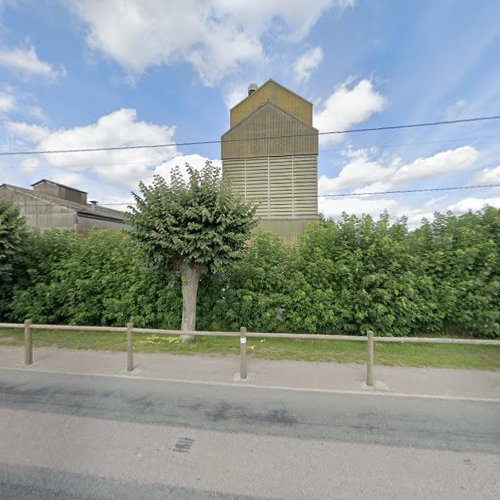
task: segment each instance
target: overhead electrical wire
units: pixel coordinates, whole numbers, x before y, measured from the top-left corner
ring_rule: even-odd
[[[316,134],[297,134],[293,135],[288,135],[248,138],[221,140],[215,140],[184,142],[146,145],[113,146],[92,148],[62,149],[31,151],[0,151],[0,156],[30,155],[53,154],[81,153],[111,151],[161,148],[213,144],[222,144],[236,142],[304,137],[316,136]],[[487,116],[430,122],[364,128],[318,132],[319,136],[380,131],[403,129],[427,127],[445,125],[476,122],[496,120],[500,120],[500,115]]]
[[[486,139],[499,138],[499,135],[490,135],[486,136],[466,137],[428,141],[411,142],[391,144],[374,144],[361,146],[357,149],[365,149],[377,148],[382,149],[417,146],[421,145],[465,141],[477,141]],[[99,162],[87,161],[80,163],[71,163],[71,167],[88,167],[97,166],[104,167],[138,165],[146,165],[157,166],[161,164],[176,159],[175,158],[161,158],[153,160],[147,159],[141,161],[125,162],[111,162],[105,161]],[[346,148],[332,148],[330,149],[321,149],[319,154],[323,155],[326,153],[343,152]],[[180,154],[177,156],[184,156],[186,155]]]
[[[381,191],[352,193],[328,194],[319,194],[318,197],[340,197],[363,196],[377,195],[392,194],[413,193],[428,192],[439,191],[462,190],[486,188],[500,187],[500,182],[495,184],[489,184],[466,186],[448,186],[436,188],[409,189],[407,190],[397,190]],[[132,205],[133,203],[114,203],[100,204],[100,206],[117,206]]]
[[[350,193],[328,194],[319,195],[319,197],[342,197],[361,196],[378,195],[391,194],[414,193],[425,192],[442,191],[459,190],[476,189],[485,188],[500,187],[500,183],[495,184],[474,185],[470,186],[457,186],[449,187],[429,188],[416,189],[400,190],[379,191],[369,192],[358,192]]]
[[[157,148],[211,144],[221,144],[229,142],[235,142],[289,138],[309,136],[317,134],[298,134],[290,135],[223,140],[197,141],[176,143],[145,145],[138,145],[92,148],[28,151],[8,151],[0,152],[0,156],[31,155],[77,153],[98,152]],[[479,117],[462,119],[388,126],[363,128],[322,132],[317,135],[328,135],[390,130],[414,128],[495,120],[500,119],[500,114],[491,116]],[[485,185],[461,186],[449,186],[445,187],[416,189],[342,193],[318,195],[321,197],[338,197],[369,196],[389,194],[417,193],[426,192],[461,190],[500,187],[500,184],[483,184]],[[119,206],[127,206],[134,203],[127,202],[125,203],[105,203],[97,205],[102,207]],[[389,145],[380,147],[408,146],[422,144],[427,142]],[[133,162],[134,163],[118,163],[108,164],[109,166],[116,165],[142,164],[146,162]],[[467,138],[439,141],[429,141],[427,143],[459,141]],[[153,164],[163,160],[157,160],[153,162],[147,162]],[[22,204],[26,207],[31,204]]]
[[[478,141],[486,139],[490,139],[499,138],[499,135],[490,135],[486,136],[464,137],[425,141],[385,144],[381,143],[375,144],[361,145],[355,149],[359,149],[368,150],[374,148],[383,149],[415,146],[433,144],[454,142],[467,141]],[[344,146],[343,148],[332,148],[328,149],[322,148],[320,152],[322,156],[324,153],[337,152],[342,152],[346,150]]]
[[[409,189],[405,190],[391,190],[385,191],[363,192],[340,193],[336,194],[319,194],[318,198],[342,197],[365,196],[392,194],[402,194],[411,193],[432,192],[441,191],[462,190],[488,188],[500,187],[500,183],[496,183],[494,184],[489,184],[466,186],[448,186],[436,188]],[[133,206],[135,203],[131,201],[130,202],[116,203],[101,203],[97,204],[96,208],[102,207],[121,206]],[[19,205],[23,207],[32,206],[40,206],[40,203],[24,203]],[[46,200],[40,200],[42,203]]]

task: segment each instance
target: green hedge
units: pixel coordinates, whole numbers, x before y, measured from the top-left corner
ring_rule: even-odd
[[[259,233],[235,266],[213,280],[202,278],[199,291],[197,328],[216,330],[237,330],[242,325],[253,331],[326,333],[339,332],[358,334],[372,328],[377,334],[398,336],[424,334],[469,335],[500,338],[500,209],[486,208],[481,211],[460,216],[437,214],[432,222],[425,221],[418,230],[408,231],[405,220],[390,224],[387,213],[376,220],[368,216],[344,216],[338,221],[321,221],[310,226],[296,245],[284,244],[281,239],[264,232]],[[24,245],[26,266],[10,294],[12,300],[2,305],[4,320],[21,321],[28,317],[37,322],[100,325],[123,325],[130,320],[139,326],[179,328],[182,308],[179,279],[176,273],[150,267],[136,244],[125,234],[105,231],[91,232],[86,239],[69,233],[48,231],[27,237]]]

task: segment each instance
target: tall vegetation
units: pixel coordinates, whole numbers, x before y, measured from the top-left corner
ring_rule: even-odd
[[[255,331],[363,334],[369,328],[381,335],[453,334],[500,338],[500,210],[489,207],[478,212],[461,215],[439,214],[411,232],[403,219],[391,224],[386,214],[375,220],[369,216],[343,216],[339,221],[322,221],[310,225],[297,244],[288,246],[278,237],[260,231],[245,250],[243,257],[224,271],[201,280],[199,293],[198,328],[217,330],[237,330],[241,325]],[[125,234],[103,231],[92,233],[85,239],[67,233],[47,232],[32,237],[28,246],[30,267],[25,278],[10,290],[11,298],[3,306],[9,320],[18,321],[31,317],[34,321],[101,325],[123,325],[129,320],[141,326],[180,328],[182,312],[181,277],[177,271],[152,265],[146,258],[143,246]]]
[[[18,209],[8,201],[0,199],[0,317],[6,314],[13,289],[15,283],[21,279],[23,269],[26,262],[24,252],[28,235],[24,220],[20,215]]]
[[[130,220],[132,227],[131,234],[145,251],[147,255],[160,271],[174,270],[179,272],[182,280],[182,292],[183,304],[181,329],[188,332],[196,330],[196,318],[197,296],[200,279],[203,273],[208,277],[218,274],[238,258],[256,223],[254,216],[255,208],[231,191],[228,185],[222,181],[220,169],[207,161],[204,168],[199,172],[186,163],[187,181],[183,177],[179,168],[174,169],[169,183],[162,176],[156,176],[152,185],[148,187],[141,182],[140,189],[142,196],[134,194],[136,205],[132,210]]]

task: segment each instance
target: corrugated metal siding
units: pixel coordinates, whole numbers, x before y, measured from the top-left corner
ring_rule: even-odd
[[[123,218],[123,213],[114,210],[104,209],[96,209],[100,212],[92,213],[81,213],[88,208],[82,204],[81,209],[83,211],[77,214],[77,210],[70,206],[66,206],[62,203],[68,200],[61,200],[61,205],[55,201],[46,200],[40,197],[40,193],[23,193],[24,188],[14,188],[3,186],[0,189],[0,198],[6,199],[16,205],[19,209],[20,213],[26,220],[28,226],[39,228],[40,230],[53,229],[65,229],[85,233],[92,227],[121,230],[128,228],[124,221],[119,219],[116,214],[120,214]],[[107,215],[102,215],[103,211]]]
[[[89,215],[79,213],[77,216],[77,232],[81,234],[87,234],[90,229],[102,229],[123,230],[128,229],[129,226],[121,222],[110,220],[105,220],[101,218],[94,218],[87,216]]]
[[[314,223],[317,218],[315,219],[289,219],[267,220],[263,220],[259,223],[261,227],[275,234],[279,235],[287,242],[293,242],[297,241],[297,236],[303,232],[309,224]]]
[[[258,203],[257,216],[264,219],[316,218],[318,213],[317,198],[317,155],[305,155],[299,156],[252,158],[227,160],[223,161],[223,178],[231,183],[233,189],[244,196],[247,200]]]
[[[274,81],[270,80],[264,84],[255,92],[231,109],[230,114],[230,124],[231,128],[236,126],[253,113],[266,102],[270,102],[283,109],[307,125],[312,126],[312,104]]]
[[[36,193],[44,193],[61,199],[66,200],[77,203],[83,204],[87,204],[87,193],[76,189],[65,186],[47,180],[43,180],[33,185],[33,191]]]
[[[0,188],[0,197],[8,200],[14,204],[19,208],[20,215],[24,217],[28,226],[39,228],[41,230],[52,229],[50,228],[75,230],[75,212],[63,206],[52,204],[46,201],[27,196],[8,188]]]
[[[318,130],[308,126],[286,112],[269,103],[259,109],[250,117],[236,127],[231,129],[222,136],[222,159],[293,155],[305,155],[318,154]]]

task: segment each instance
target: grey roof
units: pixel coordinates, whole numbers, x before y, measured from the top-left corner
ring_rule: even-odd
[[[282,108],[273,103],[269,101],[264,102],[245,118],[234,126],[228,129],[221,137],[223,137],[247,122],[249,122],[263,109],[267,107],[271,107],[283,114],[288,115],[292,119],[297,122],[301,123],[303,126],[313,130],[319,133],[319,130],[312,126],[305,123],[298,118]],[[266,139],[266,136],[261,138]]]
[[[247,100],[252,97],[255,93],[259,92],[261,89],[270,84],[274,84],[280,87],[305,102],[312,105],[313,103],[302,96],[301,96],[295,92],[276,81],[270,78],[257,88],[253,93],[246,96],[240,101],[233,106],[230,110],[231,111],[241,104],[243,102]]]
[[[125,217],[125,212],[96,205],[95,208],[90,204],[83,204],[63,199],[44,193],[8,184],[2,184],[0,187],[4,186],[34,199],[39,199],[52,204],[63,206],[76,212],[94,217],[110,218],[124,221]]]
[[[87,192],[73,187],[58,183],[58,182],[53,181],[44,178],[32,184],[31,185],[31,186],[35,186],[43,182],[45,182],[71,190],[86,194],[87,194]]]

